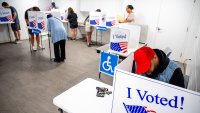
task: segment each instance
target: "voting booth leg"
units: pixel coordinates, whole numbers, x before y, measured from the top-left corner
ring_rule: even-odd
[[[41,34],[40,38],[41,44],[41,48],[42,50],[46,48],[43,47],[43,39],[42,41],[43,36]]]
[[[31,42],[30,35],[27,36],[29,36],[29,40],[30,52],[32,53],[33,52]]]
[[[10,31],[9,24],[7,24],[8,32],[9,37],[10,41],[11,42],[12,42],[11,35],[10,36]]]
[[[97,44],[97,29],[96,31],[96,46]]]
[[[101,46],[102,44],[102,30],[101,32]]]
[[[51,48],[50,41],[50,37],[48,36],[49,48],[50,57],[50,61],[54,61],[52,59],[51,52]]]
[[[60,108],[57,110],[61,113],[63,113],[63,110]]]

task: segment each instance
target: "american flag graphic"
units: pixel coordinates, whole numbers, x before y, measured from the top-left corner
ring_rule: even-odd
[[[37,20],[34,20],[30,22],[30,27],[32,27],[36,28],[36,24],[37,26],[36,21]]]
[[[113,27],[116,23],[116,21],[113,21],[111,23]]]
[[[140,106],[136,105],[126,105],[124,102],[123,104],[127,112],[128,113],[156,113],[156,111],[152,110],[146,110],[147,107]]]
[[[114,51],[125,53],[127,52],[127,50],[128,42],[111,42],[110,45],[110,49]]]
[[[107,23],[106,21],[106,26],[114,26],[116,23],[116,21],[108,21]]]
[[[97,26],[98,24],[99,26],[99,19],[97,19],[95,21]]]
[[[40,23],[38,23],[38,28],[44,30],[45,28],[45,22],[43,21]]]
[[[9,22],[7,21],[11,22],[12,21],[12,17],[13,16],[9,15],[5,17],[0,17],[0,21],[3,22]]]

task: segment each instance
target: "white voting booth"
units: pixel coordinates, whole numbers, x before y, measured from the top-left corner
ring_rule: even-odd
[[[111,113],[199,113],[200,111],[200,93],[199,93],[182,88],[162,82],[145,77],[135,74],[131,73],[133,60],[133,54],[132,54],[128,57],[116,67],[115,72],[113,86],[113,96],[112,109]]]
[[[90,18],[89,16],[90,25],[93,26],[106,26],[106,14],[101,12],[90,12]]]
[[[47,27],[47,20],[45,12],[37,11],[28,11],[29,27],[30,30],[31,28],[33,32],[39,34],[40,34],[41,43],[42,49],[44,49],[43,46],[43,40],[45,40],[47,39],[43,37],[46,36],[48,37],[49,43],[50,59],[51,60],[54,55],[51,51],[54,50],[50,47],[52,47],[51,40],[52,39],[47,36],[48,34]],[[30,43],[30,49],[32,53],[32,50],[33,52],[32,47]]]
[[[36,29],[42,31],[40,32],[45,31],[47,30],[47,21],[45,13],[40,11],[28,11],[29,26],[30,29]]]
[[[8,8],[0,8],[0,23],[8,23],[13,21],[12,18],[11,10]]]
[[[110,41],[110,47],[109,52],[118,54],[123,56],[127,56],[131,53],[138,49],[139,45],[140,32],[141,30],[140,26],[136,25],[121,24],[123,25],[119,25],[111,28]]]

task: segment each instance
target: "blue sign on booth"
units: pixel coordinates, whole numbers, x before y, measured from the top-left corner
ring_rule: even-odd
[[[107,74],[111,76],[115,75],[114,74],[114,70],[118,63],[118,59],[119,59],[118,55],[109,53],[107,52],[101,52],[100,60],[99,67],[100,72]]]
[[[107,27],[102,26],[98,26],[97,25],[96,30],[103,31],[107,31]]]

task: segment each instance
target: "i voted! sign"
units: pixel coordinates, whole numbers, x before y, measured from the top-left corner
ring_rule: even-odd
[[[39,30],[45,30],[45,18],[46,20],[44,13],[42,12],[37,12],[37,25]]]
[[[11,10],[7,8],[0,8],[0,22],[5,22],[3,23],[8,22],[12,22],[13,21],[11,13]]]
[[[130,34],[129,30],[121,28],[113,28],[111,29],[110,42],[110,50],[118,53],[126,53],[128,50],[128,39]]]
[[[112,109],[112,113],[200,113],[200,93],[195,92],[175,86],[166,83],[151,79],[138,75],[134,74],[118,69],[116,69],[114,77],[114,82],[113,87],[114,85],[113,98]]]
[[[37,27],[37,12],[35,11],[28,11],[29,27],[32,29],[38,28]]]

